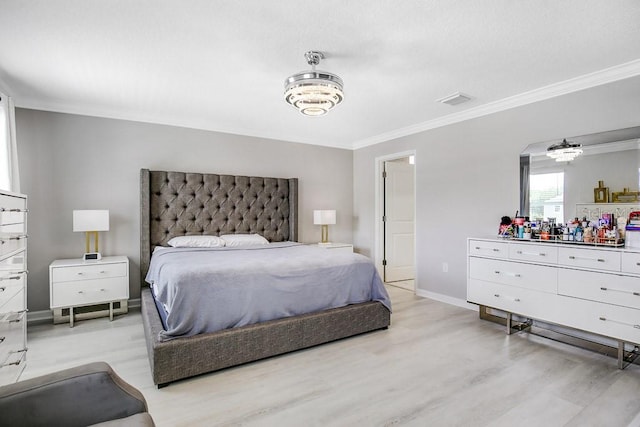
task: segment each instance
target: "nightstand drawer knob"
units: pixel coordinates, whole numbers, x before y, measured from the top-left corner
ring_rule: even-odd
[[[107,272],[103,270],[104,271],[100,271],[100,274],[104,274]]]

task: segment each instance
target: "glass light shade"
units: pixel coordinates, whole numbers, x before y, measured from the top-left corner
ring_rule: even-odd
[[[583,153],[583,151],[580,144],[575,143],[571,143],[564,139],[561,143],[550,146],[547,150],[546,155],[551,158],[558,162],[566,162],[574,160],[575,158]]]
[[[285,101],[296,108],[303,114],[309,116],[319,116],[323,115],[343,101],[344,97],[342,80],[336,75],[322,71],[307,71],[290,76],[285,82]]]
[[[336,210],[314,210],[314,225],[331,225],[336,224]]]
[[[73,210],[73,232],[109,231],[109,210]]]

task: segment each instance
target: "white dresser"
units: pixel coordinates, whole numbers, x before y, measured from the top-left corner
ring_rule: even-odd
[[[618,343],[619,366],[621,367],[625,343],[640,344],[640,250],[507,240],[469,238],[468,243],[467,301],[486,307],[497,309],[508,313],[507,321],[509,326],[512,314],[565,326],[615,339]]]
[[[129,262],[126,256],[110,256],[97,261],[84,261],[80,259],[63,259],[52,262],[49,267],[50,287],[50,305],[54,315],[54,323],[59,323],[68,320],[72,328],[74,323],[74,308],[108,304],[108,310],[88,310],[77,318],[90,318],[108,315],[112,321],[114,315],[128,312],[129,284]],[[62,309],[68,309],[68,315],[63,315]],[[119,307],[114,311],[114,303],[118,303]]]
[[[0,192],[0,385],[17,381],[25,366],[27,349],[26,342],[26,295],[27,273],[26,265],[27,229],[26,217],[27,207],[27,196],[6,192]]]

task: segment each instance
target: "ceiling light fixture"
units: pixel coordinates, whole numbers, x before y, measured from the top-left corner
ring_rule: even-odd
[[[583,153],[582,145],[578,143],[569,142],[565,139],[563,139],[562,143],[551,145],[549,148],[548,146],[546,155],[551,158],[555,159],[556,162],[568,162],[574,160],[575,158]]]
[[[316,71],[316,67],[324,56],[322,52],[316,51],[309,51],[305,53],[305,57],[312,70],[300,72],[289,77],[285,80],[285,101],[297,109],[303,114],[309,116],[320,116],[325,114],[330,110],[343,101],[344,97],[342,79],[336,75],[325,71]]]

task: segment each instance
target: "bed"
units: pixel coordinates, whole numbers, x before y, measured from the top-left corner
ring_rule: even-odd
[[[298,179],[288,179],[142,170],[140,183],[141,223],[140,255],[142,316],[153,381],[160,387],[178,380],[380,329],[386,329],[390,323],[390,309],[381,301],[365,301],[303,314],[299,314],[210,332],[167,338],[164,324],[150,288],[145,280],[149,271],[153,251],[159,246],[161,251],[173,237],[188,235],[259,234],[277,246],[292,246],[298,239]]]

